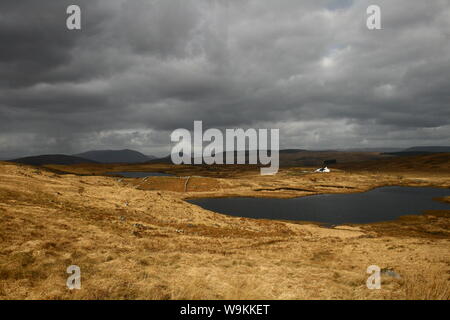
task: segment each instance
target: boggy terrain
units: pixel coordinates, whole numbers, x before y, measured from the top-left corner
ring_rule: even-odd
[[[258,168],[243,166],[197,167],[162,164],[124,165],[86,165],[34,167],[0,162],[0,299],[357,299],[450,299],[450,210],[403,217],[395,221],[363,225],[352,225],[327,228],[311,223],[248,219],[217,214],[183,201],[189,198],[226,196],[293,197],[321,193],[338,193],[359,192],[380,186],[393,185],[450,187],[449,154],[404,159],[397,165],[389,160],[345,165],[328,174],[314,174],[311,168],[282,168],[277,176],[260,176]],[[174,177],[154,177],[131,179],[103,176],[110,171],[156,171],[172,173]],[[384,269],[381,290],[369,290],[366,286],[366,268],[371,265],[377,265]],[[82,286],[80,290],[68,290],[66,268],[77,264],[81,269]],[[450,203],[449,197],[440,200]]]

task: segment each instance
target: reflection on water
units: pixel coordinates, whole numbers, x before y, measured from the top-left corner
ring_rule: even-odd
[[[392,220],[404,215],[422,214],[424,210],[450,210],[450,205],[432,199],[450,195],[450,189],[434,188],[396,187],[382,187],[364,193],[346,194],[330,194],[318,195],[288,199],[260,198],[219,198],[190,200],[189,202],[215,212],[241,217],[271,219],[292,220],[321,222],[328,224],[359,223],[365,223]]]

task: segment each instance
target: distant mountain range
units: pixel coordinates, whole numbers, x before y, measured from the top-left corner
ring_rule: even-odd
[[[280,166],[320,166],[329,163],[339,163],[337,164],[358,162],[372,160],[377,160],[389,158],[395,156],[419,155],[446,152],[450,152],[450,147],[413,147],[408,149],[392,148],[367,148],[339,150],[316,150],[294,149],[288,149],[280,150]],[[172,163],[171,157],[170,155],[165,157],[149,161],[151,163]],[[226,153],[219,153],[217,156],[225,161]],[[237,155],[235,151],[233,156],[236,164]],[[246,151],[246,158],[248,162],[248,151]],[[193,157],[191,157],[191,163],[193,163]]]
[[[321,166],[327,163],[343,163],[373,160],[389,157],[389,156],[374,152],[353,152],[330,150],[312,151],[301,149],[288,149],[279,151],[279,160],[280,166]],[[172,163],[171,157],[170,155],[163,158],[152,160],[149,163]],[[222,152],[217,154],[217,158],[222,158],[224,163],[225,163],[226,156],[232,152]],[[234,163],[237,163],[237,151],[231,154],[234,160]],[[248,163],[249,152],[246,150],[245,155],[246,163]],[[191,163],[194,164],[194,158],[191,156]]]
[[[412,147],[405,150],[404,151],[406,152],[417,151],[435,153],[445,153],[450,152],[450,146],[420,146],[416,147]]]
[[[337,163],[360,162],[358,161],[376,160],[394,156],[411,156],[450,152],[450,146],[422,146],[420,147],[413,147],[394,152],[395,148],[375,148],[336,150],[327,150],[315,151],[300,149],[288,149],[280,150],[280,165],[285,166],[320,166],[326,162]],[[137,151],[126,149],[124,150],[95,150],[73,155],[64,155],[60,154],[32,156],[11,160],[9,161],[25,164],[33,165],[56,164],[68,165],[86,163],[172,163],[171,156],[159,158],[152,156],[145,155]],[[225,153],[221,153],[220,156],[225,158]],[[234,160],[237,156],[236,151],[234,153]],[[246,153],[246,159],[248,159],[248,150]]]
[[[395,152],[386,152],[385,154],[389,155],[400,156],[408,156],[423,155],[437,153],[449,153],[450,151],[450,146],[416,146],[418,147],[413,147],[405,149],[401,151]]]
[[[382,153],[395,152],[400,152],[404,150],[404,148],[381,147],[368,147],[362,148],[350,148],[338,149],[338,151],[355,152],[378,152]]]
[[[125,149],[123,150],[98,150],[90,151],[73,155],[75,156],[94,161],[101,163],[143,163],[157,158],[153,156],[148,156],[133,150]]]
[[[50,155],[42,155],[26,157],[10,160],[12,162],[33,165],[55,164],[68,165],[86,163],[143,163],[157,158],[156,157],[145,155],[137,151],[127,149],[123,150],[95,150],[73,155],[54,154]]]
[[[98,162],[78,157],[74,156],[59,154],[53,154],[51,155],[44,155],[25,157],[17,159],[10,160],[8,161],[24,164],[30,165],[34,165],[39,166],[37,165],[53,164],[68,165],[86,163],[98,163]]]
[[[406,171],[413,170],[440,172],[448,172],[450,169],[450,153],[446,152],[439,153],[430,153],[405,157],[392,156],[376,161],[363,161],[356,163],[336,165],[340,169],[348,170],[389,171],[397,173],[406,170]]]

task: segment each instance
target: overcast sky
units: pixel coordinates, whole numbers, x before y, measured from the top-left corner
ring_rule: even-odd
[[[446,0],[301,0],[0,0],[0,158],[49,153],[75,153],[92,149],[132,148],[149,154],[164,155],[170,151],[170,133],[177,128],[192,129],[194,120],[203,120],[204,127],[227,128],[280,128],[280,144],[284,148],[403,147],[418,145],[450,145],[450,1]],[[69,31],[66,27],[66,7],[76,3],[82,8],[82,31]],[[369,31],[366,26],[366,9],[372,3],[382,8],[382,30]]]

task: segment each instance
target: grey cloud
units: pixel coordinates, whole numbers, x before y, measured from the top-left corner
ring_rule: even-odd
[[[0,154],[27,154],[31,150],[50,152],[82,151],[86,148],[127,147],[164,153],[169,150],[168,137],[171,131],[179,127],[191,128],[193,120],[204,120],[205,126],[222,128],[255,126],[280,127],[282,146],[320,148],[358,146],[406,146],[425,143],[448,144],[449,129],[450,45],[450,4],[444,0],[425,2],[401,0],[381,0],[383,31],[370,31],[365,27],[366,9],[373,1],[328,0],[314,1],[280,0],[197,1],[169,0],[16,1],[6,0],[0,4],[0,95]],[[72,2],[82,7],[83,30],[71,32],[65,29],[65,8]]]

